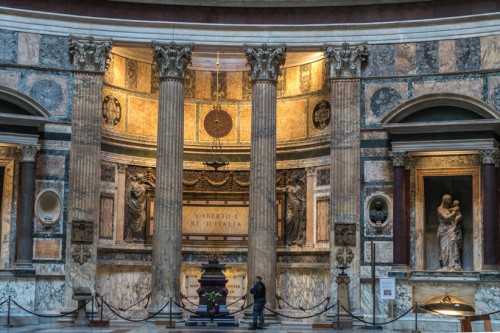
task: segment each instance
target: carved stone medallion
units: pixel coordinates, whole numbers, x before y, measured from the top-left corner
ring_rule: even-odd
[[[313,124],[316,129],[322,131],[329,127],[331,116],[331,107],[329,101],[325,100],[320,100],[322,101],[318,102],[314,108],[313,115]]]
[[[88,245],[79,244],[73,246],[73,249],[71,254],[74,261],[81,265],[88,261],[89,260],[91,256],[90,249]]]
[[[222,110],[211,110],[206,116],[204,120],[204,128],[208,134],[215,138],[221,138],[229,134],[233,126],[232,119],[230,115],[226,111]]]
[[[119,100],[115,96],[109,95],[104,98],[102,106],[102,114],[104,122],[109,125],[115,126],[119,124],[121,120],[122,114],[122,109]]]

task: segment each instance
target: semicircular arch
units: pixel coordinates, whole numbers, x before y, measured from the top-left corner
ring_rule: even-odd
[[[0,101],[4,101],[21,109],[25,112],[24,114],[4,112],[0,112],[0,123],[7,124],[32,125],[36,125],[48,120],[50,116],[50,112],[48,111],[40,104],[32,98],[18,91],[5,86],[0,85]]]

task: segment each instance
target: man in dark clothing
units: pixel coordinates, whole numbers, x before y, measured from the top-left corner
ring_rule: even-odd
[[[261,277],[257,276],[255,285],[250,289],[250,293],[254,296],[253,315],[253,324],[251,329],[264,329],[264,308],[266,301],[266,289]]]

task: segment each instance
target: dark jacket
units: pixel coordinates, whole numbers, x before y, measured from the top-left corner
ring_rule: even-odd
[[[253,294],[254,298],[255,301],[259,300],[260,301],[264,301],[265,303],[266,297],[266,288],[264,284],[260,281],[259,281],[250,289],[250,293]]]

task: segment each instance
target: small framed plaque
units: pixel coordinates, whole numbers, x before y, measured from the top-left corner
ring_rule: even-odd
[[[335,246],[356,246],[356,223],[334,223],[335,241]]]
[[[83,244],[92,244],[94,236],[93,225],[93,221],[75,220],[72,222],[71,235],[71,239],[72,243]]]

